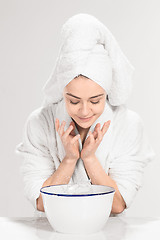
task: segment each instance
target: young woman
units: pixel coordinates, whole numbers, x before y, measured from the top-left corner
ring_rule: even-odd
[[[80,182],[86,182],[92,184],[108,185],[116,189],[114,196],[112,208],[112,213],[117,214],[121,213],[130,206],[139,188],[141,187],[144,168],[149,161],[154,157],[154,153],[144,132],[143,123],[139,115],[133,111],[128,109],[125,104],[131,90],[131,84],[133,68],[120,49],[114,38],[107,28],[93,16],[86,14],[77,14],[68,20],[64,25],[62,31],[62,41],[61,50],[59,54],[53,74],[47,83],[44,88],[45,96],[45,100],[42,107],[38,108],[30,114],[26,122],[24,129],[23,141],[16,148],[16,152],[24,155],[24,161],[21,168],[24,179],[25,195],[37,210],[44,212],[43,200],[40,192],[40,188],[48,185],[67,184],[72,184]]]

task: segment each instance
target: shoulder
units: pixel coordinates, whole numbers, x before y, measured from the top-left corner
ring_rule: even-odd
[[[113,108],[113,114],[114,124],[115,128],[116,126],[123,127],[124,125],[125,129],[127,126],[143,125],[143,121],[140,115],[136,112],[130,109],[125,105],[120,105],[122,106],[114,107]]]
[[[112,125],[113,133],[113,138],[115,142],[119,142],[119,144],[121,144],[120,142],[128,144],[130,140],[131,141],[137,140],[143,137],[144,131],[144,124],[142,119],[140,115],[136,112],[130,109],[125,105],[120,105],[122,106],[116,107],[114,108],[113,113],[113,121]]]
[[[37,122],[46,121],[50,119],[52,115],[53,116],[54,115],[56,108],[56,104],[50,104],[45,107],[40,107],[34,110],[29,114],[27,118],[27,122]]]
[[[51,129],[49,128],[53,128],[54,122],[54,117],[56,109],[56,104],[50,104],[44,107],[40,107],[32,111],[28,116],[26,120],[25,125],[27,128],[34,129],[41,129],[45,131]]]
[[[112,156],[116,157],[118,156],[130,154],[134,154],[139,151],[140,148],[143,143],[144,137],[144,127],[142,119],[138,113],[130,109],[123,105],[115,109],[114,111],[113,126],[112,124],[113,130],[113,135],[112,142],[113,140],[112,151]]]

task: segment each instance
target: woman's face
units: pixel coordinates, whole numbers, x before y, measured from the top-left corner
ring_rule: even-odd
[[[106,93],[104,89],[99,85],[90,79],[86,78],[83,76],[77,76],[79,77],[75,78],[64,88],[63,95],[65,102],[66,105],[66,109],[71,118],[82,128],[86,129],[90,127],[102,113],[103,113],[106,101]]]

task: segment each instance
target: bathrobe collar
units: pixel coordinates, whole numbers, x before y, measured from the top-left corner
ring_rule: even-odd
[[[109,162],[106,160],[108,159],[111,146],[111,140],[113,124],[113,109],[111,105],[110,105],[108,101],[106,101],[105,107],[103,112],[99,117],[91,126],[89,129],[92,133],[97,123],[100,123],[102,128],[104,123],[109,120],[111,120],[111,122],[108,130],[105,134],[100,144],[97,149],[95,154],[97,158],[106,172],[108,171],[108,166]],[[57,104],[56,113],[54,117],[55,119],[58,118],[61,124],[63,120],[66,122],[64,129],[65,132],[73,120],[72,119],[67,112],[64,99],[63,99]],[[71,178],[70,183],[75,183],[88,181],[89,180],[84,166],[83,161],[80,157],[76,165],[74,173]],[[60,162],[62,161],[65,156],[65,151],[59,135],[56,130],[57,148]],[[82,149],[82,143],[80,137],[79,139],[79,146],[80,152]],[[79,133],[77,127],[75,127],[75,132],[76,136]],[[87,139],[89,135],[89,130],[87,134],[87,135],[85,139]],[[55,167],[58,168],[58,166]]]

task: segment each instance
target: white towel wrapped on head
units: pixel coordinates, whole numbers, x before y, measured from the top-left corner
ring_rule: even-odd
[[[61,32],[61,46],[54,69],[43,89],[45,96],[45,100],[43,104],[46,105],[50,102],[54,103],[60,101],[62,97],[64,87],[73,79],[77,76],[81,74],[91,79],[104,88],[108,96],[109,101],[112,106],[117,106],[125,103],[131,92],[132,86],[132,78],[134,67],[130,64],[128,60],[121,50],[116,40],[106,26],[93,16],[88,14],[80,13],[69,18],[63,26]]]

